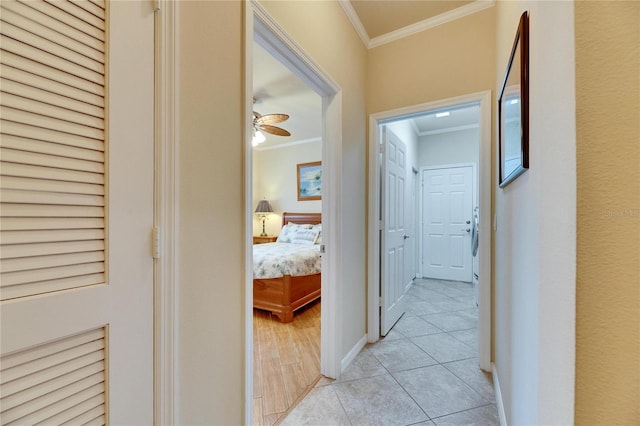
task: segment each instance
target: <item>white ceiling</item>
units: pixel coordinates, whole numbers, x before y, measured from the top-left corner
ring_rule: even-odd
[[[263,132],[266,138],[265,142],[259,145],[258,149],[262,149],[288,143],[306,141],[310,139],[319,139],[321,135],[321,97],[312,90],[301,80],[260,46],[254,42],[253,65],[253,88],[255,101],[254,110],[261,114],[278,113],[288,114],[290,118],[286,121],[275,125],[287,129],[292,135],[288,137],[276,136]]]
[[[479,125],[479,105],[468,105],[454,108],[449,108],[435,111],[431,111],[423,115],[417,116],[410,119],[414,122],[416,131],[420,135],[425,135],[441,133],[448,131],[461,130],[475,127]],[[448,116],[437,117],[436,114],[449,112]]]

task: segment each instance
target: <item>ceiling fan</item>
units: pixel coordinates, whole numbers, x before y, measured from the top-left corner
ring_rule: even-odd
[[[260,132],[264,132],[279,136],[290,136],[291,134],[289,131],[273,125],[279,123],[286,121],[289,117],[287,114],[277,113],[261,115],[261,114],[253,110],[253,145],[255,146],[265,141],[265,136]]]

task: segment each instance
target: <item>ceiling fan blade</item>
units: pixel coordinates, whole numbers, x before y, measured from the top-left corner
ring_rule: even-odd
[[[258,124],[263,125],[269,125],[278,123],[286,121],[289,117],[289,115],[285,114],[278,113],[274,114],[266,114],[259,117],[257,119]]]
[[[259,129],[271,134],[281,136],[289,136],[292,134],[286,130],[283,129],[275,126],[267,125],[258,125]]]

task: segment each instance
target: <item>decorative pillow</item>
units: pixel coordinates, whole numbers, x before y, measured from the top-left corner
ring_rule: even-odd
[[[297,244],[302,244],[313,245],[318,237],[318,230],[313,227],[308,228],[299,228],[295,230],[295,234],[291,238],[291,242]]]
[[[296,224],[290,222],[284,226],[281,231],[276,241],[280,243],[292,243],[292,241],[295,236],[298,229],[309,229],[313,226],[309,224]]]
[[[318,224],[313,226],[313,229],[317,230],[317,237],[314,243],[315,244],[322,244],[322,224]]]

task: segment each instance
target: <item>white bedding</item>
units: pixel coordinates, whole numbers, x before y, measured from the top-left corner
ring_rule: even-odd
[[[254,278],[265,279],[281,277],[285,275],[298,276],[311,275],[321,272],[321,260],[320,247],[318,244],[312,245],[307,244],[281,243],[277,243],[258,244],[253,246],[253,272]]]

